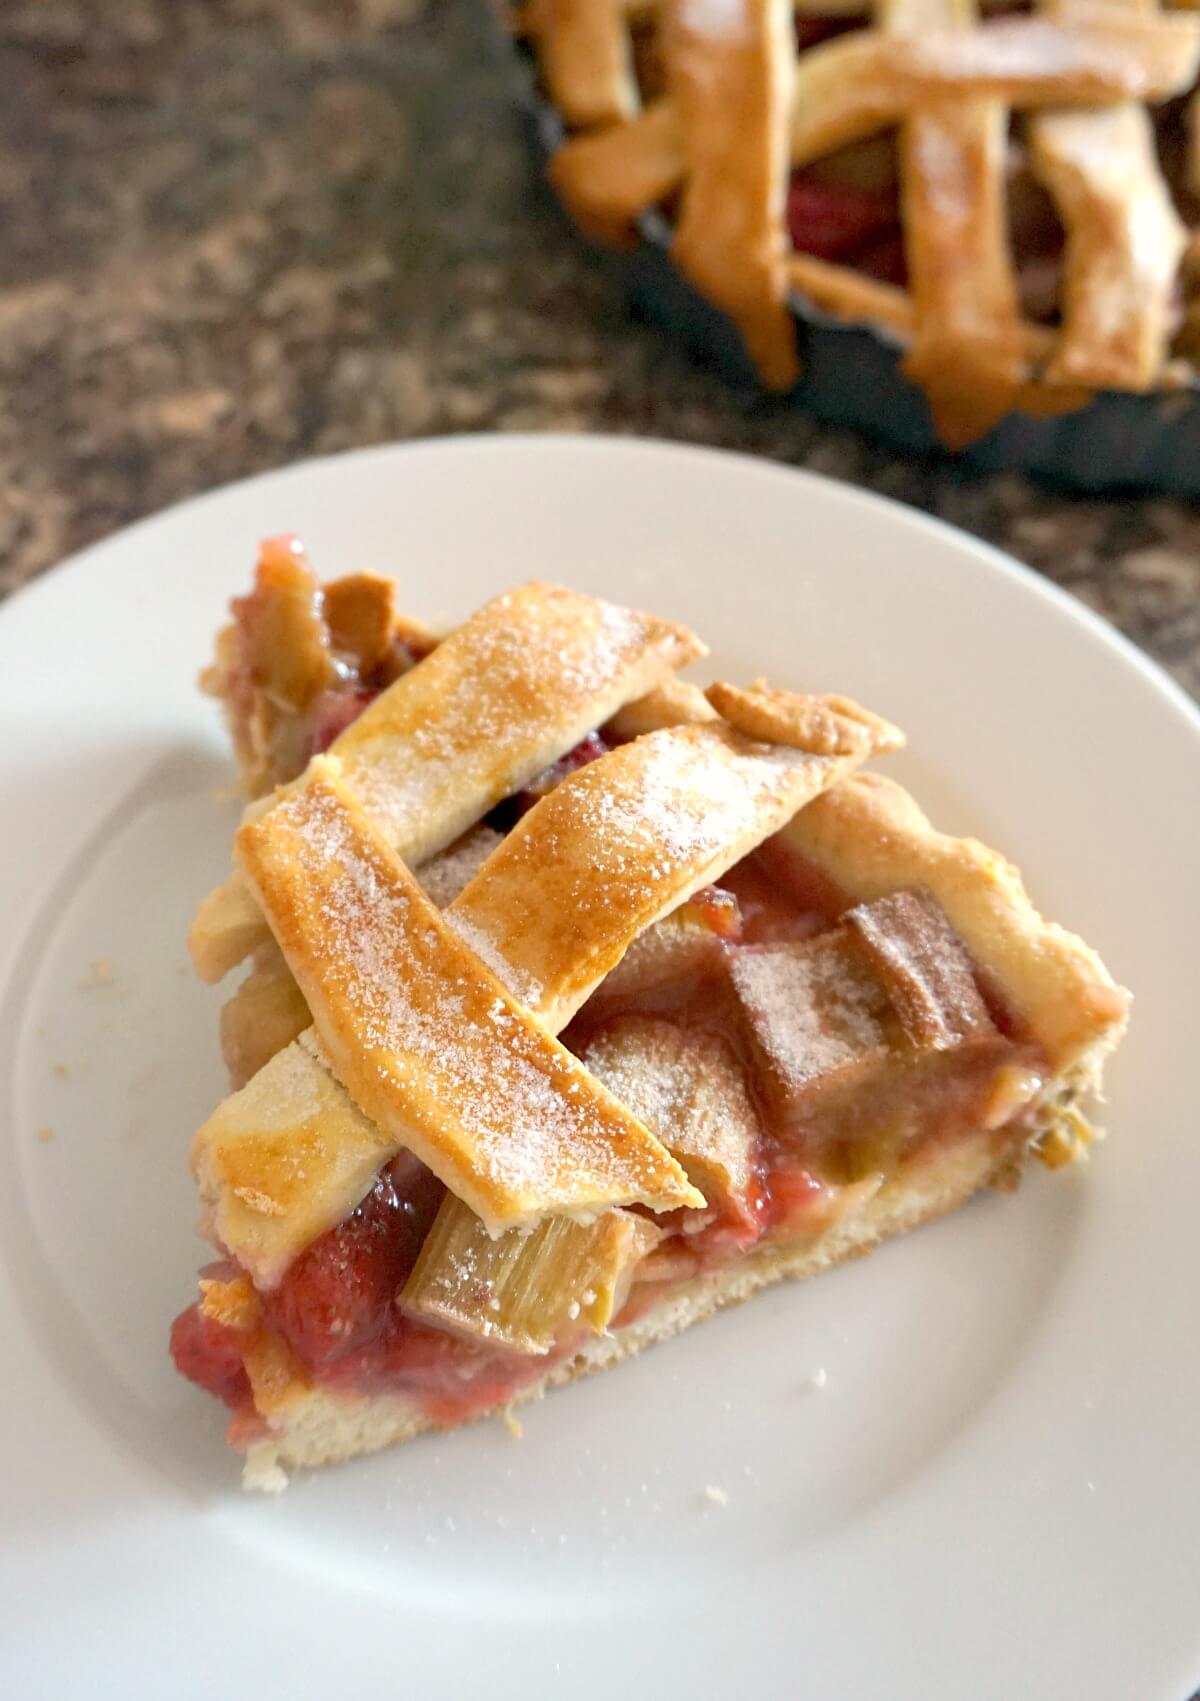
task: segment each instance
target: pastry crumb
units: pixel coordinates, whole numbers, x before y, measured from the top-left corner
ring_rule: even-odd
[[[713,1505],[723,1507],[728,1504],[729,1498],[728,1491],[718,1485],[708,1484],[704,1490],[704,1500]]]
[[[48,1126],[43,1125],[36,1130],[36,1138],[42,1142],[48,1142],[54,1138],[54,1130]]]
[[[827,1385],[828,1379],[827,1370],[823,1367],[819,1367],[809,1374],[804,1384],[804,1391],[815,1392],[823,1390]]]
[[[77,981],[78,989],[82,991],[94,990],[99,987],[111,985],[115,979],[115,968],[110,958],[98,958],[91,962],[86,973]]]
[[[511,1437],[517,1440],[523,1439],[524,1433],[523,1425],[511,1406],[506,1406],[501,1414],[506,1427]]]

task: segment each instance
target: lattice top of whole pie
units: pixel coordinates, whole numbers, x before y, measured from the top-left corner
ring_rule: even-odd
[[[536,45],[546,85],[569,130],[551,163],[552,181],[581,224],[605,240],[629,241],[641,214],[659,208],[673,223],[672,255],[699,290],[733,317],[767,383],[785,389],[798,375],[790,292],[846,321],[875,323],[907,344],[906,372],[926,389],[941,435],[952,447],[972,440],[1011,410],[1065,412],[1104,387],[1144,392],[1189,378],[1200,314],[1190,296],[1200,169],[1179,102],[1194,89],[1200,57],[1200,20],[1148,0],[1050,0],[1029,10],[1003,4],[981,11],[971,0],[700,0],[529,0],[517,17]]]

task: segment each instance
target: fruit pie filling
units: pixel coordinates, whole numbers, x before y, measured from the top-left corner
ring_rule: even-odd
[[[690,1157],[665,1114],[656,1123],[707,1199],[707,1208],[645,1217],[664,1232],[625,1277],[614,1307],[613,1327],[631,1322],[679,1285],[741,1257],[768,1239],[812,1240],[926,1153],[982,1128],[1006,1140],[1025,1136],[1042,1082],[1037,1053],[1020,1037],[1002,1003],[980,981],[959,938],[929,894],[917,888],[851,909],[776,839],[639,939],[568,1028],[563,1040],[638,1114],[655,1126],[654,1080],[678,1083],[681,1064],[690,1071],[690,1116],[711,1121],[709,1149]],[[361,1205],[296,1258],[274,1291],[258,1293],[259,1322],[290,1348],[309,1379],[334,1390],[403,1394],[435,1422],[453,1423],[506,1402],[589,1338],[582,1321],[561,1328],[545,1353],[520,1352],[487,1339],[489,1292],[473,1296],[482,1321],[475,1333],[436,1326],[406,1310],[402,1294],[445,1194],[442,1184],[410,1153],[386,1165]],[[252,1439],[255,1419],[238,1331],[195,1305],[175,1322],[171,1347],[180,1370],[235,1408],[234,1433]],[[226,1281],[240,1272],[228,1262],[208,1272]]]
[[[612,1327],[631,1322],[676,1288],[775,1239],[810,1242],[927,1153],[982,1129],[1014,1144],[1028,1136],[1044,1076],[1039,1058],[929,893],[914,888],[856,907],[788,847],[785,832],[638,938],[562,1036],[564,1043],[675,1151],[708,1205],[659,1216],[632,1209],[656,1228],[613,1285]],[[309,1380],[332,1389],[403,1395],[435,1422],[453,1423],[504,1403],[587,1342],[587,1321],[576,1304],[535,1353],[495,1343],[493,1290],[460,1293],[447,1327],[415,1314],[402,1297],[445,1195],[443,1185],[410,1153],[388,1162],[357,1209],[298,1256],[273,1290],[251,1295],[254,1323]],[[265,545],[254,591],[236,605],[207,684],[226,704],[243,764],[269,784],[290,779],[435,641],[395,616],[390,582],[363,575],[321,589],[292,539]],[[179,1369],[235,1409],[230,1439],[252,1440],[258,1420],[242,1355],[246,1329],[203,1300],[176,1319],[170,1344]],[[490,825],[503,832],[566,775],[612,747],[602,728],[491,813]],[[247,1278],[228,1259],[205,1272],[218,1288]]]

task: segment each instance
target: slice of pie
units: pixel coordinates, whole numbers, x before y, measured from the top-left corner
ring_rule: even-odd
[[[248,793],[229,879],[199,907],[190,945],[206,979],[248,965],[222,1016],[222,1043],[235,1089],[196,1134],[191,1157],[216,1258],[171,1334],[178,1368],[230,1405],[229,1443],[245,1453],[248,1486],[282,1487],[287,1470],[329,1463],[500,1410],[629,1355],[786,1276],[809,1276],[956,1207],[983,1186],[1012,1187],[1031,1152],[1058,1166],[1090,1142],[1085,1104],[1125,1023],[1127,1000],[1088,947],[1034,911],[1013,868],[977,842],[941,836],[901,788],[861,766],[903,742],[895,727],[848,699],[718,682],[703,693],[675,676],[704,646],[681,626],[550,585],[530,584],[496,599],[441,639],[397,612],[391,582],[365,574],[320,587],[294,541],[265,545],[253,591],[235,605],[204,684],[225,706]]]

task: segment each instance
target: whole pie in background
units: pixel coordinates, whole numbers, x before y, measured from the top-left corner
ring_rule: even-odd
[[[974,442],[1011,414],[1058,416],[1083,408],[1099,391],[1176,397],[1195,386],[1200,339],[1200,159],[1194,99],[1200,55],[1200,17],[1147,0],[1060,0],[1040,6],[976,6],[972,0],[800,0],[527,0],[516,20],[536,53],[542,87],[564,125],[549,171],[559,197],[592,236],[629,245],[648,212],[667,220],[672,259],[695,288],[733,320],[765,384],[785,391],[799,378],[794,305],[879,330],[904,348],[903,371],[925,392],[940,441],[955,449]]]

